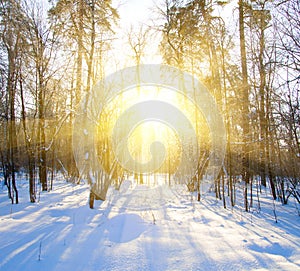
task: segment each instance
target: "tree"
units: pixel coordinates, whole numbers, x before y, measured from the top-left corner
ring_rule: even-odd
[[[228,57],[228,51],[230,44],[224,22],[222,18],[213,14],[215,8],[218,8],[220,3],[215,1],[191,1],[187,2],[181,1],[165,1],[165,7],[160,10],[165,22],[161,29],[162,33],[161,50],[164,60],[167,64],[174,65],[183,70],[191,72],[194,76],[199,78],[208,88],[218,104],[220,111],[225,111],[224,100],[226,96],[226,88],[229,81],[227,75],[231,72],[226,71],[232,69],[225,58]],[[206,156],[203,160],[199,158],[200,162],[198,170],[198,179],[201,178],[201,173],[205,167]],[[221,191],[220,183],[221,176],[217,179],[215,185],[216,197],[221,197],[220,191]],[[201,134],[199,120],[195,119],[195,123],[199,130],[198,134]]]
[[[300,20],[298,15],[300,11],[300,1],[292,0],[290,1],[279,1],[276,5],[275,13],[274,28],[276,35],[276,56],[273,61],[276,65],[277,71],[276,82],[276,91],[274,94],[274,102],[272,106],[273,110],[271,116],[277,128],[276,136],[278,153],[278,163],[281,169],[276,173],[281,176],[280,185],[280,199],[286,204],[288,199],[292,194],[300,204],[300,196],[297,187],[299,183],[300,153],[300,134],[299,87],[300,45],[299,41],[300,25]]]
[[[39,178],[43,191],[48,191],[47,168],[48,165],[47,160],[47,152],[50,148],[47,148],[46,127],[47,111],[49,99],[51,99],[53,92],[50,88],[49,83],[54,78],[58,68],[54,64],[58,54],[58,33],[54,31],[55,24],[44,19],[45,11],[42,6],[36,3],[26,6],[26,14],[28,41],[30,50],[27,56],[27,63],[24,65],[33,65],[32,75],[34,79],[34,94],[36,103],[37,115],[38,119],[37,126],[37,135]]]
[[[7,75],[6,90],[8,97],[8,106],[9,110],[7,115],[8,127],[7,131],[8,135],[8,162],[7,169],[8,167],[8,178],[9,184],[11,176],[12,193],[10,190],[11,186],[8,184],[9,193],[12,203],[14,203],[14,197],[17,204],[18,202],[18,191],[16,185],[17,157],[17,152],[18,148],[17,144],[16,121],[16,98],[17,86],[20,64],[20,56],[22,45],[22,32],[20,32],[23,17],[22,16],[20,1],[15,0],[7,1],[4,0],[0,2],[1,6],[1,11],[2,43],[4,46],[7,59]]]
[[[242,117],[243,139],[243,170],[242,174],[245,182],[244,197],[245,210],[248,211],[248,205],[247,192],[248,194],[247,186],[249,182],[250,175],[249,168],[249,145],[250,141],[249,134],[249,118],[248,120],[249,112],[249,92],[250,90],[248,82],[247,54],[246,53],[245,28],[245,23],[244,19],[245,13],[245,5],[244,0],[239,0],[238,4],[239,12],[239,31],[240,53],[241,60],[242,78],[242,85],[241,89],[242,95],[242,100],[241,104],[242,108]]]
[[[127,35],[128,35],[128,42],[129,46],[133,53],[133,58],[136,66],[137,80],[138,85],[137,86],[139,95],[140,93],[140,88],[139,84],[141,83],[140,80],[140,66],[142,61],[142,57],[143,57],[145,53],[145,49],[149,41],[148,39],[149,33],[149,28],[145,30],[143,26],[144,25],[140,25],[138,29],[134,30],[133,26],[131,26],[129,31]],[[143,184],[143,173],[139,174],[140,183]],[[142,150],[139,150],[139,156],[142,156]],[[135,174],[135,177],[138,178],[137,174]]]
[[[96,0],[86,1],[82,0],[76,1],[60,0],[55,2],[49,13],[51,20],[59,23],[57,25],[63,29],[60,33],[62,38],[69,46],[68,50],[72,49],[76,52],[75,56],[76,60],[74,64],[76,68],[75,75],[75,98],[72,103],[70,118],[72,124],[74,117],[73,111],[80,106],[80,100],[84,94],[87,102],[90,89],[95,84],[96,80],[100,80],[98,72],[103,70],[96,65],[103,65],[95,58],[102,58],[104,48],[105,38],[109,39],[109,35],[113,33],[112,26],[118,17],[117,11],[112,6],[110,0],[94,1]],[[79,178],[77,170],[74,170],[75,162],[74,158],[69,168],[71,175],[75,175]],[[70,138],[69,143],[72,149],[72,141]],[[62,33],[68,33],[64,36]],[[86,77],[86,83],[83,82]]]

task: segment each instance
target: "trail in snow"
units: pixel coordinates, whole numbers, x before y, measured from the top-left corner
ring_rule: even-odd
[[[181,187],[171,189],[165,185],[145,186],[126,180],[118,191],[110,188],[106,202],[97,202],[95,210],[89,210],[87,202],[89,188],[85,185],[75,186],[58,181],[54,191],[41,195],[41,201],[37,204],[26,203],[25,198],[20,205],[10,205],[6,198],[6,190],[2,188],[0,198],[0,270],[89,270],[216,270],[296,270],[300,268],[300,219],[292,206],[283,207],[276,203],[279,223],[275,224],[268,198],[262,197],[262,213],[244,213],[238,206],[233,209],[223,209],[221,201],[216,201],[212,195],[207,194],[200,203],[192,200],[191,195]],[[25,186],[23,190],[25,196],[27,191]]]

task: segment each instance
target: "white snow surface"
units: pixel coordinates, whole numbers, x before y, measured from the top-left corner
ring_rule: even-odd
[[[79,271],[120,270],[292,270],[300,270],[300,219],[294,204],[283,206],[278,202],[274,202],[279,223],[275,223],[271,198],[266,191],[261,196],[261,211],[256,210],[257,201],[249,214],[244,212],[242,206],[223,208],[222,201],[216,200],[213,194],[206,193],[199,203],[183,186],[169,188],[167,185],[138,185],[132,181],[125,181],[118,191],[111,187],[106,201],[97,201],[94,209],[89,209],[88,204],[89,187],[85,184],[75,185],[56,179],[52,192],[40,192],[39,203],[28,203],[28,188],[26,182],[18,182],[21,204],[11,205],[7,197],[6,187],[0,182],[0,270],[6,271],[31,270]]]

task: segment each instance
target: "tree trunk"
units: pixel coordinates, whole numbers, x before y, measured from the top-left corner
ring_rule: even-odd
[[[77,47],[78,45],[77,52],[77,62],[76,81],[76,92],[75,96],[76,100],[76,106],[78,106],[80,102],[81,98],[82,82],[82,70],[83,50],[83,15],[84,11],[83,2],[85,0],[79,0],[78,9],[78,14],[79,22],[77,36]]]
[[[244,179],[245,185],[244,189],[245,205],[245,210],[248,211],[247,189],[247,185],[249,182],[250,175],[249,168],[249,140],[250,142],[249,133],[249,88],[248,79],[247,60],[246,51],[245,38],[244,15],[244,0],[239,0],[238,4],[239,6],[239,24],[240,46],[241,61],[242,73],[242,83],[243,81],[242,90],[242,117],[243,139],[243,157],[242,161],[243,165],[243,170],[242,174]]]
[[[21,104],[22,112],[21,110],[23,128],[24,134],[24,139],[26,151],[28,162],[29,183],[29,192],[30,202],[34,203],[36,200],[36,194],[35,185],[34,172],[33,153],[31,143],[31,139],[28,134],[27,132],[26,117],[25,107],[24,98],[23,88],[22,73],[20,73],[20,77],[19,81],[20,89]]]
[[[45,138],[45,115],[44,110],[45,112],[44,99],[44,92],[43,83],[42,85],[43,79],[41,75],[39,77],[39,86],[38,103],[39,121],[38,119],[39,125],[38,124],[39,134],[39,176],[40,182],[42,186],[42,191],[47,191],[48,187],[47,186],[47,168],[46,170],[47,163],[46,159]]]
[[[15,170],[16,172],[15,163],[15,157],[17,149],[17,140],[16,127],[15,106],[16,84],[17,71],[16,62],[18,46],[18,40],[13,46],[12,41],[12,33],[9,29],[8,38],[8,47],[7,45],[8,53],[8,74],[7,91],[9,98],[9,131],[8,129],[9,137],[9,171],[11,175],[12,188],[14,193],[11,194],[12,198],[12,203],[14,203],[14,195],[16,200],[16,204],[18,204],[18,191],[16,185],[16,181]]]
[[[223,206],[226,210],[226,205],[225,190],[225,178],[224,173],[221,175],[222,179],[222,192],[223,202]]]

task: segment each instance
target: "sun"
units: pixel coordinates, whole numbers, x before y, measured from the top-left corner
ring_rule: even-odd
[[[174,173],[181,159],[182,148],[192,148],[195,146],[183,145],[183,141],[189,142],[189,136],[196,134],[199,146],[201,146],[200,142],[207,144],[209,140],[208,136],[209,132],[206,123],[200,111],[195,106],[185,95],[173,90],[159,86],[141,86],[127,89],[107,104],[100,115],[97,127],[97,140],[96,144],[97,154],[102,164],[107,169],[111,167],[116,160],[124,168],[134,161],[134,165],[127,171],[134,171],[133,167],[140,163],[141,171],[149,173],[154,172],[167,173]],[[118,133],[118,141],[114,143],[113,138],[116,133]],[[118,149],[116,146],[125,145],[125,149]],[[180,134],[184,134],[186,138],[180,138]],[[180,115],[186,116],[185,118],[178,116]],[[190,123],[189,127],[186,122]]]

